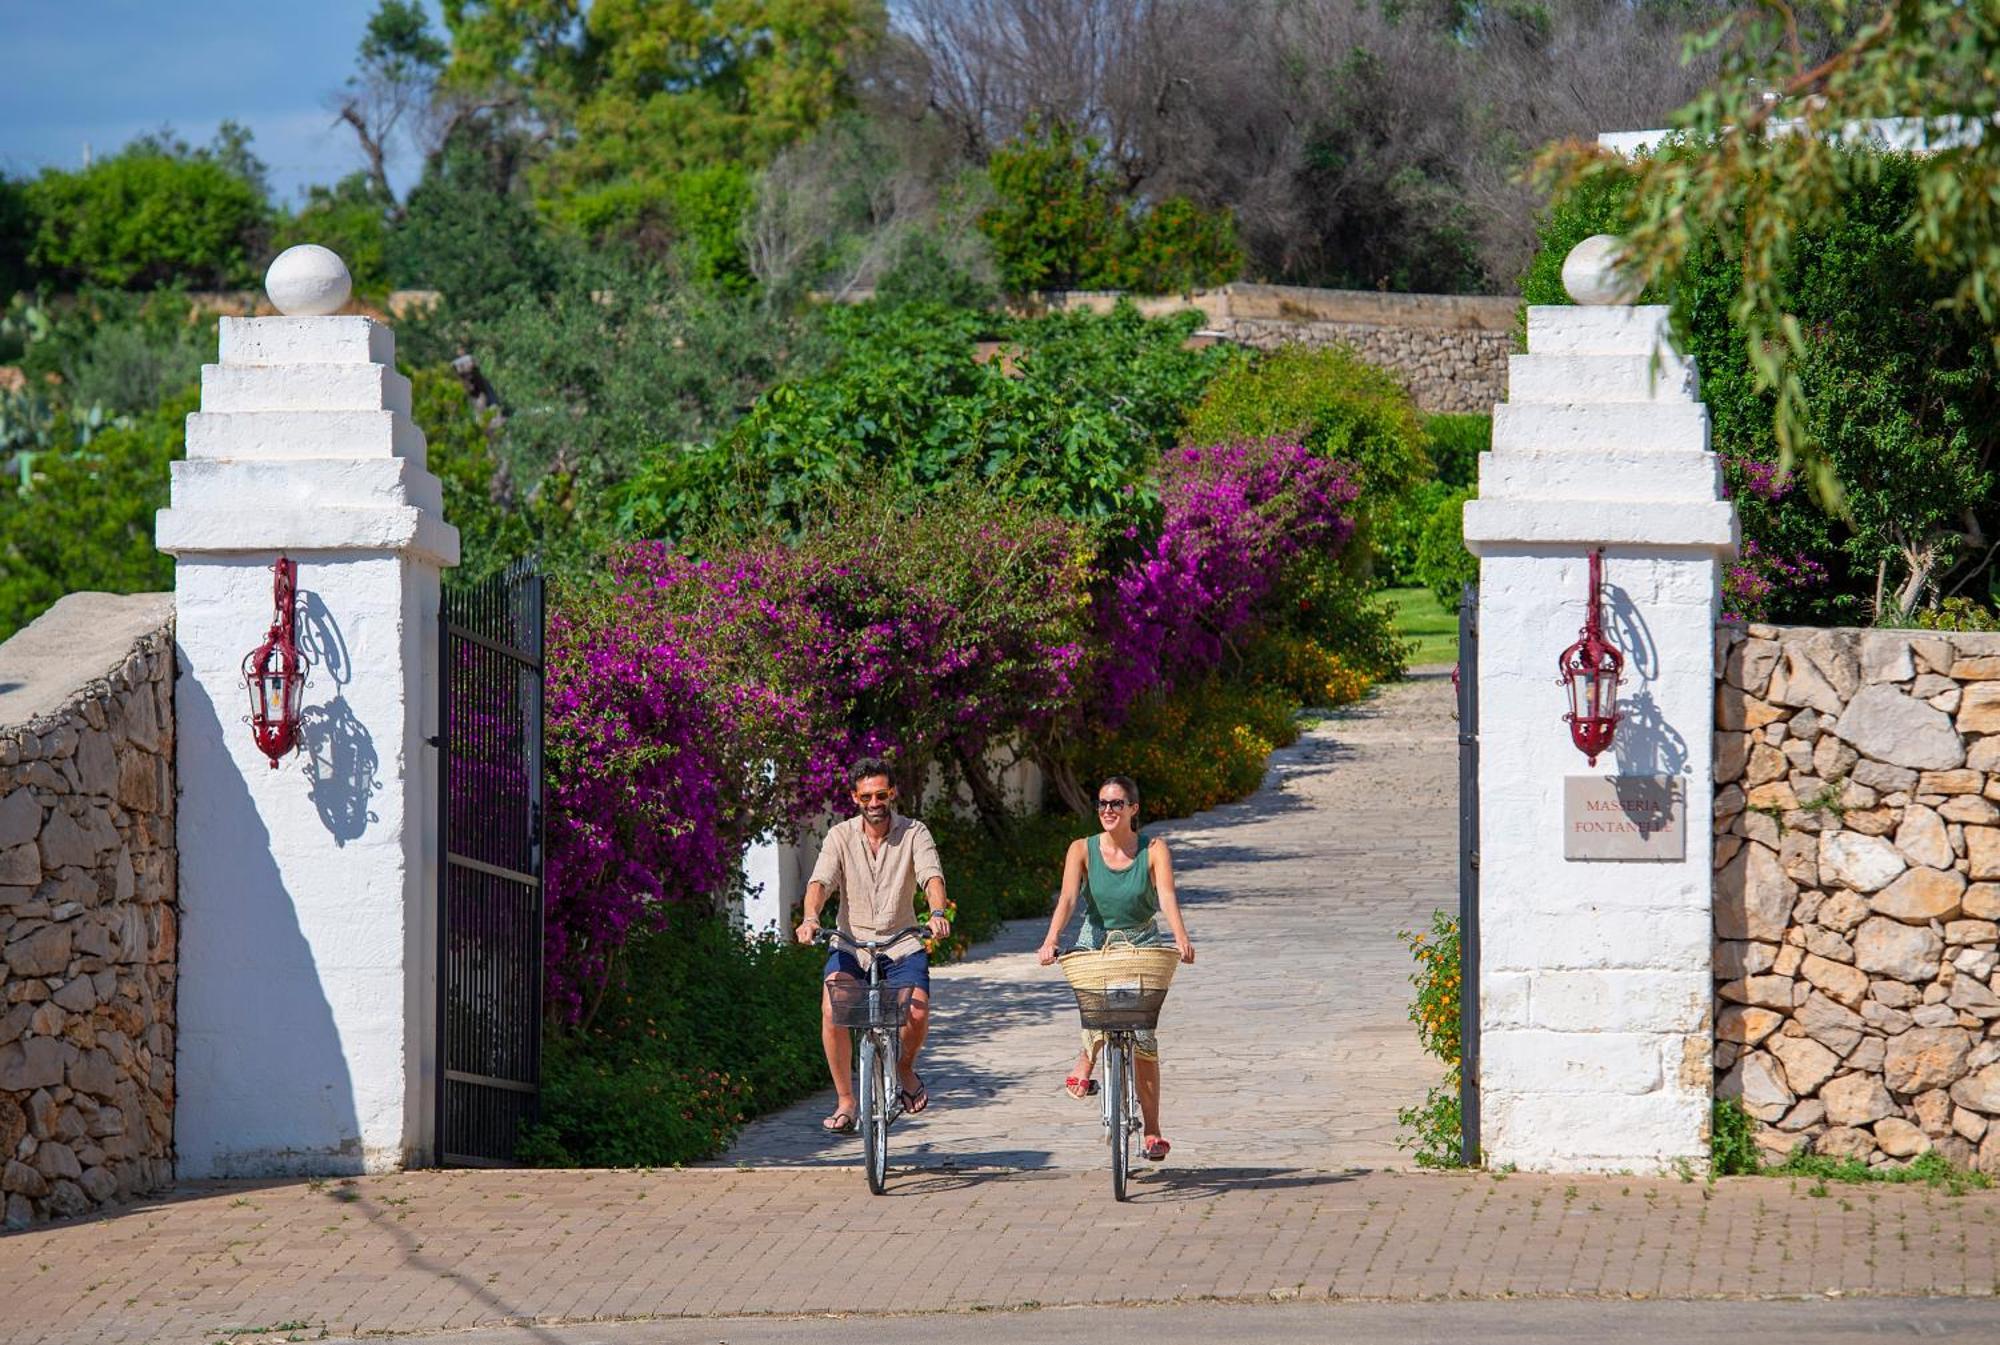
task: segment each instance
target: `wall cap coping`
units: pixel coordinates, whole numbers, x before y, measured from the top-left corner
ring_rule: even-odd
[[[0,646],[0,735],[60,713],[94,682],[108,679],[126,660],[136,644],[172,626],[175,599],[171,593],[120,595],[98,592],[69,593]]]

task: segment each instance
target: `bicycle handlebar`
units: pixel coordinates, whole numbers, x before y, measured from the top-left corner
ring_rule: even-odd
[[[927,933],[924,926],[910,926],[886,939],[869,941],[856,940],[836,928],[826,927],[815,931],[814,941],[831,943],[837,940],[854,951],[878,952],[913,936],[921,938]]]

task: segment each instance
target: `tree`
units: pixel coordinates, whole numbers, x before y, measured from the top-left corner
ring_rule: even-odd
[[[551,137],[535,183],[555,217],[588,235],[619,235],[661,245],[683,230],[708,227],[682,216],[690,202],[675,189],[680,174],[724,164],[757,167],[852,103],[849,62],[880,35],[885,20],[878,0],[599,0],[586,8],[569,0],[450,0],[444,12],[454,43],[445,83],[462,91],[511,88],[527,99]],[[713,202],[710,196],[693,204],[697,215]]]
[[[405,118],[427,108],[450,52],[448,46],[431,31],[427,14],[417,0],[381,0],[359,47],[359,69],[336,104],[339,119],[353,129],[367,163],[367,177],[392,220],[403,217],[387,175],[386,162],[395,135],[404,128]]]
[[[1629,167],[1586,146],[1570,145],[1549,156],[1546,166],[1569,182],[1632,174],[1636,187],[1623,230],[1625,264],[1685,310],[1691,261],[1711,246],[1741,259],[1741,275],[1729,312],[1759,387],[1775,393],[1775,428],[1785,470],[1803,453],[1815,494],[1837,513],[1847,508],[1830,447],[1815,425],[1801,370],[1810,347],[1787,277],[1801,240],[1836,223],[1850,194],[1880,179],[1883,157],[1845,152],[1845,141],[1880,136],[1875,119],[1902,119],[1889,133],[1920,149],[1912,201],[1902,222],[1919,260],[1947,283],[1946,308],[2000,328],[2000,134],[1992,133],[2000,103],[2000,8],[1986,0],[1901,0],[1864,4],[1849,0],[1760,0],[1706,34],[1701,45],[1721,53],[1716,83],[1671,119],[1684,144]]]
[[[130,425],[105,429],[80,448],[38,455],[25,489],[0,488],[0,583],[0,640],[8,637],[68,592],[89,589],[131,594],[172,587],[174,562],[153,547],[154,514],[168,503],[169,463],[184,453],[185,417],[198,406],[197,394],[191,391]]]
[[[226,122],[214,145],[194,150],[168,133],[136,140],[121,152],[76,173],[49,168],[28,185],[25,197],[35,224],[28,252],[31,264],[54,280],[144,289],[164,282],[213,288],[248,282],[269,217],[260,183],[262,167],[247,151],[248,133]]]

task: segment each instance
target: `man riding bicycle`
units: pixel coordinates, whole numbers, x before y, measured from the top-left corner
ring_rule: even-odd
[[[897,793],[885,763],[869,758],[853,765],[848,776],[859,814],[834,826],[824,841],[805,893],[803,920],[795,932],[800,943],[810,944],[819,933],[819,914],[829,895],[839,894],[838,931],[851,941],[880,940],[916,925],[915,896],[921,887],[929,907],[928,933],[935,939],[949,934],[945,888],[935,841],[923,822],[900,815],[894,809]],[[898,1104],[911,1115],[928,1107],[928,1091],[914,1067],[928,1028],[929,966],[924,944],[915,935],[884,950],[883,983],[912,990],[909,1015],[900,1035]],[[857,1114],[848,1029],[834,1025],[831,993],[822,991],[822,1043],[837,1095],[836,1110],[821,1123],[828,1133],[852,1134]],[[822,978],[829,983],[840,977],[865,981],[867,970],[854,952],[837,946],[829,955]]]

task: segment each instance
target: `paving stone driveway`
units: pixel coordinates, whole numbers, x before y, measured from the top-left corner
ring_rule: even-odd
[[[1175,1143],[1170,1165],[1199,1167],[1374,1168],[1408,1163],[1396,1147],[1395,1109],[1419,1099],[1440,1070],[1419,1052],[1407,1016],[1410,958],[1395,933],[1427,924],[1433,908],[1456,908],[1456,741],[1449,681],[1434,674],[1387,687],[1367,703],[1338,712],[1275,757],[1265,787],[1249,800],[1159,827],[1173,848],[1198,961],[1178,973],[1162,1024],[1166,1131]],[[1103,1168],[1105,1159],[1096,1105],[1068,1100],[1059,1087],[1078,1046],[1074,1003],[1057,969],[1040,967],[1033,956],[1047,925],[1020,920],[964,962],[934,971],[935,1026],[921,1066],[934,1102],[927,1114],[900,1122],[892,1133],[892,1163],[906,1167]],[[833,1107],[830,1091],[753,1124],[721,1164],[853,1164],[855,1141],[825,1139],[817,1124]]]

